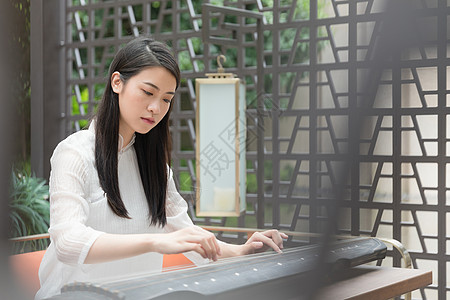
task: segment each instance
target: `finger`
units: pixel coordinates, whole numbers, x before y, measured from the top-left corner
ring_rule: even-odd
[[[276,244],[277,244],[280,249],[283,249],[283,238],[288,238],[288,236],[286,234],[282,233],[275,229],[271,230],[270,230],[263,232],[264,235],[272,238]]]
[[[202,234],[203,236],[201,240],[201,244],[202,246],[205,250],[207,254],[209,259],[212,260],[213,260],[214,254],[214,250],[210,241],[210,238],[205,236]]]
[[[256,250],[262,248],[264,245],[264,243],[260,241],[257,241],[249,243],[249,246]]]
[[[245,248],[244,253],[247,254],[255,253],[258,250],[264,247],[264,243],[259,241],[254,241],[256,242],[251,242],[244,245]]]
[[[214,251],[214,256],[213,258],[215,262],[217,260],[219,255],[221,255],[221,249],[219,244],[214,234],[210,234],[212,235],[210,239],[211,246]]]
[[[216,237],[211,232],[207,231],[206,230],[204,234],[203,232],[204,238],[204,244],[207,245],[209,258],[216,262],[217,259],[217,249],[215,241]]]
[[[211,247],[209,244],[208,239],[204,232],[200,232],[197,230],[192,230],[192,232],[186,238],[186,242],[194,244],[200,248],[201,248],[204,255],[204,258],[212,259],[212,252]]]
[[[213,243],[214,241],[214,246],[216,249],[216,251],[217,255],[221,256],[222,254],[222,253],[221,249],[220,244],[216,237],[214,235]]]
[[[203,248],[200,244],[193,244],[195,245],[192,250],[200,254],[203,258],[207,259],[208,258],[207,254]]]
[[[177,243],[177,246],[175,250],[171,252],[170,252],[166,254],[171,254],[182,253],[192,251],[199,253],[203,258],[207,258],[206,252],[204,250],[200,244],[196,242],[190,241],[185,241]]]
[[[207,241],[203,240],[200,243],[200,244],[206,255],[206,258],[210,259],[211,261],[212,257],[210,247]]]
[[[196,231],[197,229],[200,234],[207,236],[210,249],[211,249],[212,258],[215,262],[217,259],[219,254],[220,256],[221,254],[221,249],[219,244],[214,234],[200,227],[196,226]]]
[[[275,251],[279,253],[283,253],[282,252],[278,245],[270,238],[262,234],[260,234],[256,239],[261,241],[262,242],[266,245],[270,247]]]
[[[218,257],[216,244],[215,241],[215,236],[211,237],[207,240],[211,249],[211,253],[212,259],[213,261],[217,261]]]
[[[277,231],[279,230],[272,230],[269,232],[270,236],[268,237],[271,237],[275,244],[281,249],[283,248],[283,241],[279,232]]]
[[[290,237],[286,234],[281,232],[280,231],[280,235],[282,239],[287,239]],[[281,243],[281,247],[279,248],[283,249],[284,247],[283,243],[285,242],[282,240]]]

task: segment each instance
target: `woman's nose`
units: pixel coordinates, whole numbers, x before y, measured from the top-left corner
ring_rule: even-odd
[[[160,105],[159,107],[158,101],[151,101],[147,107],[147,110],[153,112],[153,114],[159,114],[160,110]]]

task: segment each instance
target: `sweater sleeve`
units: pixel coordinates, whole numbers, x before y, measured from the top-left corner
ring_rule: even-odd
[[[178,192],[175,185],[173,177],[173,173],[170,169],[169,175],[166,204],[167,225],[165,227],[168,232],[174,231],[190,226],[194,225],[187,213],[187,204],[185,200],[181,196]]]
[[[58,260],[69,265],[83,264],[90,248],[98,236],[103,233],[86,226],[85,224],[89,215],[89,206],[86,198],[87,182],[88,178],[87,173],[86,161],[76,147],[67,143],[62,142],[56,148],[51,159],[50,192],[50,226],[49,231],[51,240],[55,245],[56,252]]]
[[[182,229],[194,225],[191,219],[187,213],[187,203],[181,196],[178,192],[174,183],[173,174],[172,170],[169,170],[169,174],[167,194],[166,205],[166,211],[167,223],[164,229],[166,232],[170,232]],[[183,254],[196,265],[201,265],[209,262],[209,260],[202,257],[196,252],[191,251]]]

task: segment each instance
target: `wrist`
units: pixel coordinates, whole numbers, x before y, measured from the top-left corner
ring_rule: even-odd
[[[220,244],[222,255],[219,257],[224,258],[231,257],[240,256],[245,254],[245,246],[243,245],[237,245],[220,242]]]
[[[236,246],[235,255],[236,256],[242,256],[248,254],[247,252],[247,248],[246,244],[243,244],[239,245],[234,245]]]
[[[156,235],[158,234],[144,234],[143,237],[143,245],[147,252],[156,252],[161,253],[159,248],[158,245]]]

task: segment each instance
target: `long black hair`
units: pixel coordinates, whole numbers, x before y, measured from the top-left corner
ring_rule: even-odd
[[[118,182],[118,158],[119,118],[120,114],[118,96],[111,88],[111,76],[116,71],[120,73],[123,84],[130,78],[148,67],[162,66],[172,73],[176,80],[177,89],[180,83],[180,71],[177,63],[167,46],[148,37],[137,37],[119,50],[109,68],[108,81],[96,116],[95,159],[100,184],[106,195],[109,206],[117,216],[130,218],[127,210],[121,198]],[[171,158],[171,141],[169,129],[169,120],[173,100],[166,115],[152,130],[145,134],[136,133],[134,147],[136,152],[142,184],[148,203],[150,224],[164,226],[166,222],[165,202],[167,190],[168,168]]]

